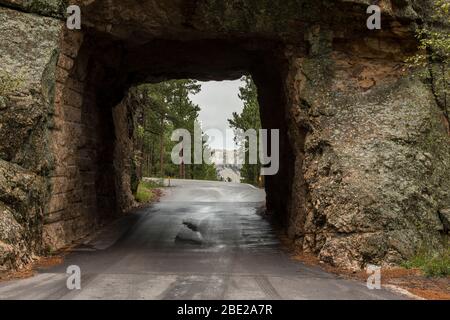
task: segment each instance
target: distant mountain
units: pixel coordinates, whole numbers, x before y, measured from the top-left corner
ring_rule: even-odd
[[[237,150],[213,149],[211,159],[215,165],[219,179],[225,181],[230,182],[241,183],[241,178],[240,171],[242,167],[242,164],[240,164],[238,152]]]

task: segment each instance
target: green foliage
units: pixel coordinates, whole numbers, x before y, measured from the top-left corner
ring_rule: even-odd
[[[193,179],[199,180],[216,181],[217,179],[217,171],[214,165],[212,164],[205,164],[205,163],[201,165],[195,165],[195,164],[190,166],[192,174],[191,175]]]
[[[147,189],[141,185],[139,185],[135,196],[137,202],[138,201],[140,203],[149,203],[153,199],[154,195],[152,191],[148,189]]]
[[[233,113],[233,118],[228,120],[232,128],[244,130],[253,129],[258,130],[261,128],[261,124],[259,110],[259,104],[257,98],[257,89],[251,77],[247,76],[243,78],[245,85],[239,89],[240,91],[239,98],[243,101],[244,105],[243,110],[241,114]]]
[[[163,179],[160,179],[156,180],[142,180],[139,184],[148,189],[155,189],[164,187],[164,181]]]
[[[154,84],[146,84],[139,86],[136,90],[136,94],[143,98],[145,106],[141,115],[138,116],[138,123],[135,133],[135,141],[138,149],[141,150],[139,162],[143,169],[143,176],[164,177],[174,177],[204,180],[217,180],[217,175],[214,165],[210,165],[205,163],[201,165],[190,165],[186,164],[181,167],[173,164],[171,160],[171,152],[173,148],[178,142],[171,141],[171,135],[174,130],[179,129],[187,129],[193,137],[194,129],[194,125],[198,120],[200,108],[191,101],[189,95],[198,93],[202,88],[195,80],[173,80]],[[204,143],[203,148],[205,149],[209,147]]]
[[[230,125],[236,132],[236,141],[240,147],[244,150],[246,156],[246,160],[241,171],[241,177],[243,178],[243,182],[258,186],[259,184],[261,165],[259,164],[249,164],[248,139],[243,140],[239,138],[239,130],[244,132],[250,129],[258,130],[261,129],[261,124],[259,108],[259,104],[257,98],[257,88],[250,76],[247,76],[242,79],[245,81],[245,85],[241,87],[239,97],[244,103],[243,111],[239,114],[235,112],[232,118],[228,120]]]
[[[443,277],[450,276],[450,247],[440,251],[434,252],[425,250],[421,250],[413,257],[404,263],[403,266],[409,269],[413,268],[417,268],[422,270],[427,276],[432,277]]]
[[[31,12],[37,13],[41,15],[46,15],[61,18],[66,16],[66,9],[68,6],[68,0],[32,0],[25,3],[26,9]]]
[[[162,187],[165,185],[160,181],[148,180],[144,180],[139,183],[135,196],[136,200],[140,203],[148,203],[152,202],[155,198],[154,188],[155,189],[157,189]]]
[[[429,68],[431,64],[436,64],[440,66],[438,73],[432,69],[429,70],[433,79],[433,83],[435,90],[435,94],[441,97],[444,105],[444,110],[447,106],[447,97],[450,92],[449,84],[450,74],[450,68],[448,68],[450,61],[450,33],[447,31],[450,24],[450,0],[434,0],[435,13],[433,17],[433,22],[425,24],[418,30],[416,35],[419,41],[419,52],[415,55],[406,60],[412,67],[420,67]]]

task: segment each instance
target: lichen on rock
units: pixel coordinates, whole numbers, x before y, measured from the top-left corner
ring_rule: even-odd
[[[300,95],[309,102],[308,108],[299,111],[305,113],[298,124],[310,128],[305,145],[304,173],[308,190],[309,203],[303,229],[298,235],[303,238],[303,245],[306,250],[318,253],[321,259],[337,266],[358,269],[369,263],[394,264],[412,255],[422,246],[438,248],[444,245],[441,241],[443,226],[438,214],[441,208],[448,207],[450,200],[450,152],[449,137],[442,121],[442,111],[436,104],[429,86],[414,77],[403,76],[396,80],[392,79],[365,92],[364,87],[360,87],[360,93],[329,88],[338,81],[339,73],[333,72],[324,78],[317,73],[308,72],[308,64],[303,64],[303,72],[308,73]],[[322,63],[317,59],[313,64]],[[349,81],[347,76],[341,80]]]
[[[0,0],[0,5],[4,5],[13,8],[17,8],[27,12],[39,14],[39,15],[52,17],[57,18],[62,18],[66,16],[66,9],[69,3],[69,0]]]
[[[2,268],[18,268],[29,262],[35,253],[41,251],[43,218],[48,194],[48,181],[45,177],[52,166],[52,159],[48,149],[48,122],[53,112],[53,91],[55,56],[58,50],[61,22],[57,20],[24,13],[0,7],[0,54],[2,58],[0,62],[0,212],[0,258]]]
[[[41,237],[43,213],[43,198],[46,193],[46,186],[45,179],[8,162],[0,160],[0,256],[1,266],[0,271],[13,268],[19,268],[30,262],[34,254],[40,252],[41,248]]]

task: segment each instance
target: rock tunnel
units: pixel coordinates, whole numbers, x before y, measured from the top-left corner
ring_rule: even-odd
[[[317,254],[323,261],[342,267],[357,269],[368,263],[395,264],[425,245],[440,246],[444,234],[443,217],[450,212],[450,153],[448,117],[449,110],[433,87],[433,74],[426,79],[415,77],[403,61],[416,50],[415,25],[428,16],[427,1],[382,1],[383,29],[367,30],[367,1],[217,1],[213,0],[121,1],[71,1],[81,6],[82,30],[67,30],[64,18],[67,3],[58,0],[23,2],[1,0],[0,5],[1,68],[12,78],[18,77],[17,88],[2,92],[0,103],[0,208],[3,212],[0,224],[4,230],[0,243],[0,260],[5,268],[14,268],[29,262],[33,254],[60,248],[91,233],[97,226],[129,209],[131,204],[129,144],[132,130],[129,119],[132,113],[126,100],[127,90],[134,85],[174,79],[221,80],[236,79],[245,74],[251,74],[258,88],[263,128],[280,130],[280,172],[266,179],[267,207],[282,224],[289,237],[300,249]]]
[[[70,70],[65,70],[61,99],[63,103],[60,115],[57,120],[61,126],[75,126],[74,131],[68,131],[62,142],[70,141],[69,149],[61,150],[63,157],[69,155],[73,156],[73,165],[77,167],[78,175],[72,183],[80,188],[71,190],[64,194],[56,194],[54,202],[58,205],[68,201],[65,199],[76,199],[76,203],[85,203],[93,206],[88,211],[97,213],[99,219],[128,210],[133,203],[130,189],[129,174],[132,152],[121,152],[130,147],[133,129],[127,120],[133,116],[132,106],[128,106],[125,96],[129,88],[136,84],[157,82],[172,79],[224,80],[240,78],[244,74],[251,73],[261,90],[260,95],[264,127],[268,129],[281,129],[281,147],[282,159],[287,160],[293,158],[288,140],[284,117],[286,105],[283,76],[286,71],[286,63],[279,54],[281,44],[257,39],[252,44],[247,41],[205,40],[178,41],[174,40],[157,40],[138,45],[103,37],[102,33],[93,33],[85,36],[82,44]],[[293,176],[287,171],[292,169],[292,163],[286,162],[279,175],[267,177],[267,187],[269,191],[269,209],[278,212],[285,212],[284,204],[289,190],[289,181],[285,177]],[[66,171],[67,158],[62,158],[57,164],[63,164],[62,171]],[[59,215],[61,206],[49,210]],[[61,238],[51,230],[51,237]],[[72,213],[79,208],[68,208]],[[86,219],[93,219],[89,213]],[[63,181],[67,179],[63,172]],[[60,132],[67,132],[64,127]],[[56,145],[57,154],[60,146]],[[271,66],[264,69],[260,66]]]

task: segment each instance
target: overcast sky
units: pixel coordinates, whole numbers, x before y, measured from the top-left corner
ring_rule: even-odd
[[[225,135],[226,130],[230,131],[228,121],[231,117],[233,112],[241,112],[243,108],[243,102],[238,98],[239,88],[244,83],[239,80],[233,81],[217,81],[199,82],[202,86],[201,92],[195,95],[190,96],[191,100],[201,108],[200,116],[200,120],[202,123],[203,129],[207,134],[209,129],[217,129],[221,131],[226,138],[226,147],[224,147],[224,143],[220,141],[214,141],[209,145],[214,149],[235,149],[234,138],[232,131]],[[208,135],[212,135],[211,130]]]

